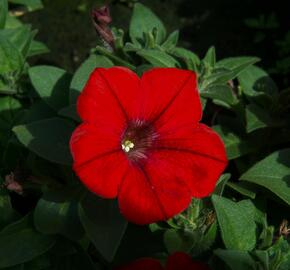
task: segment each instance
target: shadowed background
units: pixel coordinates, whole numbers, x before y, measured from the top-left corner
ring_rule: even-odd
[[[202,56],[210,46],[215,45],[218,58],[240,55],[254,55],[262,58],[262,64],[282,85],[287,85],[290,68],[290,20],[285,1],[264,1],[252,0],[238,1],[222,0],[218,1],[208,0],[200,1],[178,0],[166,0],[160,1],[147,0],[139,1],[151,8],[164,22],[169,32],[176,29],[181,29],[181,45],[187,47]],[[46,63],[60,66],[72,71],[85,59],[90,49],[99,42],[91,22],[90,13],[93,6],[101,6],[106,2],[110,4],[113,21],[112,25],[119,28],[128,29],[131,10],[134,0],[103,1],[99,0],[44,0],[45,9],[27,14],[23,17],[23,21],[31,23],[34,27],[39,29],[38,39],[47,44],[51,52],[33,60],[35,62]]]

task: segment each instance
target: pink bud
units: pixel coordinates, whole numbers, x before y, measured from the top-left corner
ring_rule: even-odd
[[[100,37],[106,44],[107,46],[108,44],[112,50],[114,46],[114,37],[109,25],[112,21],[112,19],[110,15],[109,7],[107,6],[103,6],[103,7],[96,9],[95,8],[92,12],[92,17],[94,26],[97,32]]]
[[[23,193],[23,187],[20,183],[15,180],[14,173],[12,173],[10,174],[5,176],[5,180],[4,184],[9,191],[12,191],[20,195],[24,194]]]

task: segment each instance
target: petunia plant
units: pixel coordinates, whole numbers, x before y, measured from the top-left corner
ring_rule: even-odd
[[[232,57],[218,60],[213,45],[203,57],[180,45],[178,30],[168,34],[162,21],[150,9],[136,1],[131,1],[132,13],[129,29],[120,29],[116,27],[108,5],[92,10],[92,25],[97,35],[96,46],[88,53],[88,57],[73,74],[57,66],[45,65],[33,65],[29,58],[49,51],[45,45],[35,39],[36,31],[19,20],[18,6],[25,13],[42,7],[41,1],[0,0],[0,242],[0,269],[69,269],[104,270],[108,269],[227,270],[290,270],[289,232],[290,178],[290,160],[289,89],[280,89],[263,68],[263,61],[253,56]]]

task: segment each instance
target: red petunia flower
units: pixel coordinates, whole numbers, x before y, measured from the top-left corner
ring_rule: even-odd
[[[162,220],[166,220],[186,209],[190,202],[192,197],[203,197],[209,195],[214,189],[217,180],[227,164],[224,146],[218,135],[208,127],[199,123],[202,115],[201,105],[197,88],[196,76],[193,72],[174,68],[155,68],[144,73],[141,78],[127,68],[119,67],[115,67],[107,69],[98,68],[92,74],[78,100],[77,109],[83,123],[74,132],[71,139],[70,146],[74,161],[74,169],[81,180],[91,191],[104,198],[118,198],[120,210],[127,219],[138,224],[146,224]]]
[[[165,268],[163,267],[159,261],[151,258],[145,258],[137,260],[125,266],[116,269],[119,270],[209,270],[208,266],[203,263],[194,261],[192,259],[190,256],[184,253],[180,252],[177,252],[168,257]]]

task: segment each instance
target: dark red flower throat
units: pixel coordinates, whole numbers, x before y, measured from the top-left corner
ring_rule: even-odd
[[[123,150],[126,154],[129,159],[134,162],[139,162],[143,159],[147,159],[149,149],[153,146],[159,134],[156,133],[152,124],[142,120],[134,120],[130,121],[122,137],[121,145]]]

